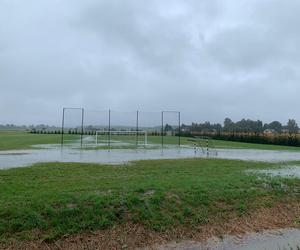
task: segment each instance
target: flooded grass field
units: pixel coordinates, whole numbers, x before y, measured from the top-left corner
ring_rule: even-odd
[[[184,143],[179,147],[171,143],[162,147],[154,140],[145,147],[136,148],[130,144],[116,141],[110,148],[105,144],[94,145],[88,137],[82,148],[76,139],[63,146],[53,142],[56,137],[52,137],[45,143],[41,143],[41,137],[28,137],[20,133],[19,141],[15,138],[8,143],[9,147],[5,149],[3,142],[0,154],[0,206],[0,240],[6,247],[9,239],[17,240],[21,245],[20,250],[24,247],[22,239],[36,240],[31,231],[37,229],[41,232],[38,238],[56,240],[66,234],[72,235],[83,231],[90,232],[97,230],[110,230],[114,226],[128,223],[124,218],[134,215],[134,220],[153,232],[167,232],[170,228],[185,227],[189,230],[200,225],[208,226],[212,223],[227,223],[234,219],[247,217],[259,209],[275,206],[279,203],[290,204],[300,204],[300,151],[296,149],[270,147],[269,149],[257,147],[241,146],[237,148],[236,144],[224,143],[212,148],[200,148]],[[207,242],[184,242],[157,246],[158,249],[298,249],[300,236],[298,230],[293,229],[243,235],[238,237],[225,231],[225,236],[212,238]],[[300,215],[300,205],[293,205],[294,213],[285,207],[279,224],[283,227],[298,226]],[[277,228],[278,220],[273,223],[271,218],[269,223]],[[17,148],[13,147],[14,141],[18,141]]]

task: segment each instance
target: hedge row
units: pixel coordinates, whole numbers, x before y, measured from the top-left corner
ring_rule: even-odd
[[[207,136],[213,139],[220,140],[232,141],[241,142],[251,143],[264,144],[278,145],[289,146],[300,146],[300,135],[298,134],[274,134],[270,135],[254,133],[224,133],[221,132],[217,133],[193,133],[185,134],[185,136]]]
[[[30,133],[35,134],[61,134],[61,130],[31,130]],[[74,134],[81,135],[81,131],[79,130],[68,130],[63,132],[65,133],[63,134]],[[157,131],[152,131],[154,132],[148,132],[147,135],[150,136],[160,136],[161,134],[161,133]],[[96,131],[83,131],[83,135],[96,135]],[[167,135],[167,133],[164,133],[164,135]],[[125,130],[124,132],[126,132]]]

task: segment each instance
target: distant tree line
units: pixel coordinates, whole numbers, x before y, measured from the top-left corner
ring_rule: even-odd
[[[296,134],[300,131],[298,125],[294,119],[289,119],[286,125],[281,124],[279,121],[274,121],[270,123],[264,123],[259,120],[243,119],[234,123],[230,118],[225,118],[223,125],[219,123],[214,124],[209,122],[199,123],[192,123],[191,125],[187,125],[183,124],[181,128],[183,130],[181,131],[194,132],[236,132],[260,134],[265,132],[270,133],[280,133],[278,134],[285,133]]]
[[[8,124],[0,124],[0,130],[26,130],[28,127],[24,125],[20,125]]]
[[[180,130],[181,136],[209,136],[215,139],[245,142],[282,145],[300,146],[300,138],[299,127],[295,119],[289,119],[285,125],[278,121],[274,121],[270,123],[264,123],[259,120],[243,119],[234,123],[230,118],[225,118],[223,124],[206,122],[202,123],[193,123],[190,125],[182,124]],[[56,126],[51,126],[43,124],[36,125],[22,126],[11,124],[0,125],[0,130],[25,130],[31,133],[42,134],[61,134],[61,128]],[[173,126],[165,123],[164,130],[164,135],[178,135],[179,130],[177,126]],[[139,128],[142,130],[148,130],[148,135],[161,136],[161,130],[160,125],[152,128]],[[85,126],[83,134],[88,135],[94,135],[97,130],[105,129],[103,127]],[[64,133],[67,134],[81,134],[81,127],[71,129],[65,128]],[[134,130],[137,128],[123,127],[113,128],[110,130]]]
[[[55,130],[59,130],[60,128],[56,126],[52,126],[44,124],[32,125],[24,125],[6,124],[0,124],[0,130],[28,130],[26,131],[35,130],[39,130],[43,131],[48,130],[54,131]]]
[[[274,121],[270,123],[263,123],[262,121],[258,120],[243,119],[234,123],[230,118],[225,118],[223,125],[219,124],[211,124],[210,122],[200,123],[192,123],[190,126],[182,124],[182,135],[189,136],[196,136],[198,135],[209,136],[214,139],[234,141],[254,143],[297,146],[300,146],[300,139],[299,128],[297,123],[294,118],[288,120],[287,124],[283,124],[278,121]]]

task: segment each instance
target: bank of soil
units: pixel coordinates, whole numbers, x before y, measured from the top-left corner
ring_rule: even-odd
[[[197,243],[204,242],[212,237],[216,237],[221,238],[225,235],[237,235],[242,236],[250,232],[260,232],[267,230],[289,228],[296,228],[299,226],[300,214],[300,203],[283,204],[282,203],[270,208],[262,208],[248,215],[242,217],[234,216],[228,221],[224,222],[219,222],[209,223],[192,228],[177,227],[162,233],[149,230],[139,224],[127,223],[123,225],[119,225],[109,229],[92,232],[87,232],[70,236],[67,235],[53,242],[45,240],[24,241],[20,240],[7,241],[6,243],[0,243],[0,249],[77,249],[156,249],[174,248],[174,242],[184,242],[181,249],[186,249],[190,245],[191,247]],[[31,233],[37,236],[42,233],[36,231]]]

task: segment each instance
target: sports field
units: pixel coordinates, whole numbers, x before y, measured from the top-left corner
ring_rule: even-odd
[[[28,149],[35,145],[44,144],[61,144],[61,135],[57,134],[33,134],[21,131],[0,131],[0,150],[24,149]],[[219,148],[247,149],[256,149],[277,150],[300,151],[300,147],[296,147],[273,145],[256,144],[248,143],[236,142],[217,140],[212,140],[214,147]],[[178,144],[178,138],[174,136],[164,136],[164,144]],[[148,136],[148,143],[161,144],[161,136]],[[182,137],[180,142],[184,145],[191,145],[190,138],[186,137]],[[74,141],[80,139],[80,135],[67,135],[67,138]]]
[[[212,236],[221,236],[228,233],[238,233],[256,230],[287,227],[298,227],[300,215],[300,180],[296,178],[274,177],[256,172],[254,170],[282,168],[283,163],[271,163],[216,159],[174,159],[172,160],[149,160],[132,162],[115,166],[95,164],[46,162],[29,167],[0,170],[0,248],[30,248],[34,246],[38,248],[71,249],[75,246],[79,249],[97,248],[104,249],[130,249],[173,240],[195,239],[200,240]],[[0,132],[0,149],[25,149],[37,144],[59,144],[60,135],[39,135],[20,132]],[[214,141],[215,147],[291,150],[299,150],[297,148]],[[167,143],[175,143],[176,137],[165,137]],[[283,165],[300,166],[300,162],[287,162]],[[184,144],[189,143],[186,137],[181,139]],[[148,138],[156,143],[159,137]]]

